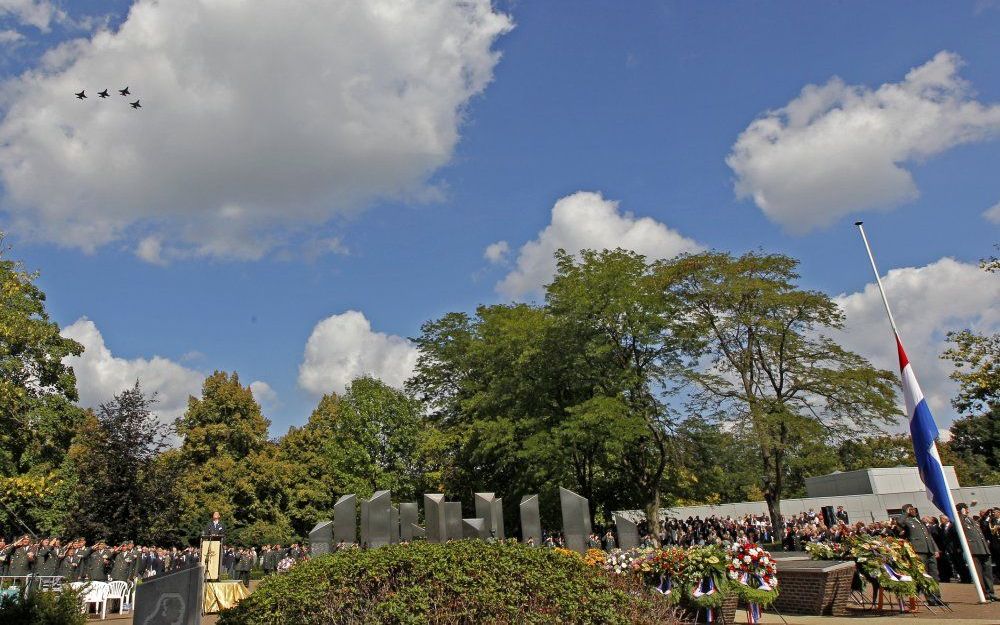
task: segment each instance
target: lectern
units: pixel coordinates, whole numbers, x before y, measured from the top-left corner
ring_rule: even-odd
[[[205,581],[218,581],[220,578],[222,557],[223,539],[222,535],[206,535],[202,537],[200,547],[200,560],[205,570]]]

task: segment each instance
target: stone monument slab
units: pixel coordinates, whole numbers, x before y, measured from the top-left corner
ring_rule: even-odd
[[[391,523],[392,511],[390,490],[376,491],[368,502],[368,539],[367,544],[369,548],[385,545],[391,543]]]
[[[414,538],[413,527],[417,524],[418,518],[418,507],[417,503],[405,502],[399,504],[399,514],[400,536],[401,541],[409,542]]]
[[[325,520],[319,522],[309,533],[310,550],[313,557],[328,554],[331,550],[333,535],[333,521],[329,520]]]
[[[566,547],[579,553],[586,553],[588,540],[591,533],[591,526],[589,512],[589,503],[587,499],[567,489],[560,487],[560,499],[563,522],[563,535]]]
[[[626,517],[615,513],[614,517],[617,533],[618,541],[618,547],[622,549],[629,549],[639,547],[639,536],[637,524]]]
[[[484,519],[478,518],[466,519],[462,519],[463,529],[462,539],[485,539],[489,538],[490,534]]]
[[[204,566],[199,565],[174,573],[152,577],[145,580],[136,587],[135,604],[132,622],[138,625],[200,625],[204,596],[203,588],[205,571]]]
[[[542,544],[542,535],[539,510],[538,495],[532,495],[530,496],[523,496],[519,505],[519,510],[521,525],[521,530],[522,542],[528,544],[529,542],[534,546],[539,548]]]
[[[476,516],[485,520],[488,535],[492,535],[499,540],[503,540],[504,536],[502,502],[502,498],[495,497],[494,493],[475,493],[475,504]]]
[[[342,543],[347,544],[355,544],[358,542],[357,533],[357,500],[354,494],[340,496],[335,504],[334,509],[334,541],[338,544]]]
[[[446,531],[445,536],[445,540],[455,540],[463,538],[462,510],[460,502],[445,502],[444,505]]]
[[[447,532],[446,519],[444,509],[444,494],[424,494],[424,501],[426,532],[426,537],[429,542],[434,543],[444,543],[447,539]]]

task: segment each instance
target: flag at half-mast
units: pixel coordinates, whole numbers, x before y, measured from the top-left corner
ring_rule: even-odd
[[[939,432],[928,405],[898,335],[896,335],[903,393],[917,465],[929,499],[955,523],[959,521],[953,517],[954,506],[952,498],[936,443]]]

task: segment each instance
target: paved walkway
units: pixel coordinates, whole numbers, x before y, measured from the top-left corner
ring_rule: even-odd
[[[776,614],[765,614],[762,622],[766,625],[782,624],[793,625],[891,625],[907,623],[914,625],[929,625],[933,623],[945,623],[949,625],[1000,625],[1000,603],[979,604],[973,586],[966,584],[942,584],[943,599],[950,604],[952,612],[937,607],[931,611],[922,606],[919,612],[900,614],[896,611],[885,610],[881,615],[855,608],[849,616],[839,617],[785,615],[784,621]],[[740,610],[737,614],[736,623],[746,623],[746,612]]]
[[[787,615],[783,619],[775,614],[765,613],[762,620],[764,625],[902,625],[928,625],[944,622],[948,625],[1000,625],[1000,603],[982,605],[977,603],[974,589],[971,585],[959,584],[942,584],[943,598],[951,605],[953,612],[948,612],[936,607],[933,612],[923,608],[916,614],[902,614],[886,610],[881,616],[859,609],[853,609],[851,615],[842,617],[804,616]],[[127,625],[131,623],[131,615],[109,615],[107,621],[114,625]],[[202,618],[203,625],[215,625],[218,616],[209,615]],[[746,623],[746,611],[737,611],[736,623]],[[100,622],[99,618],[91,616],[91,623]]]

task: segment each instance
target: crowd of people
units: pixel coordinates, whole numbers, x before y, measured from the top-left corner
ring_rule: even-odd
[[[29,534],[13,539],[9,544],[0,536],[0,578],[24,578],[31,576],[42,578],[61,578],[65,582],[88,581],[130,581],[175,572],[198,564],[201,560],[201,552],[197,547],[167,548],[137,545],[128,541],[111,547],[101,540],[89,546],[83,538],[64,541],[58,538],[33,539]],[[260,549],[224,546],[221,555],[221,569],[229,579],[240,580],[248,585],[251,570],[260,567],[266,576],[287,570],[296,562],[309,557],[309,548],[296,543],[289,546],[265,545]]]

